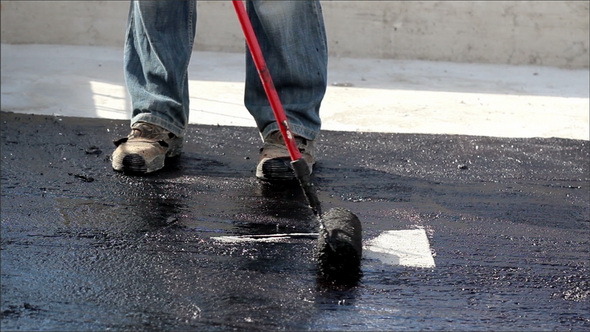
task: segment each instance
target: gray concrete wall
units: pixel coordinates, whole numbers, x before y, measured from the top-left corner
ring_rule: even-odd
[[[324,1],[323,5],[327,28],[331,55],[339,57],[406,59],[527,65],[541,65],[571,68],[589,68],[589,1]],[[128,1],[1,1],[1,30],[3,43],[32,43],[119,46],[123,43],[128,5]],[[196,43],[196,50],[243,52],[244,44],[231,4],[227,1],[200,1],[199,8],[198,35]]]

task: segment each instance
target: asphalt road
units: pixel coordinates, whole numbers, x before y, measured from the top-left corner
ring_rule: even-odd
[[[315,231],[316,223],[297,186],[270,186],[253,179],[260,139],[253,128],[191,125],[183,157],[159,174],[145,177],[126,176],[111,171],[109,157],[113,147],[112,140],[128,133],[128,121],[25,115],[2,112],[1,117],[1,330],[20,330],[253,330],[590,330],[590,302],[590,148],[587,140],[479,137],[475,136],[323,132],[319,142],[319,160],[313,177],[325,208],[338,206],[352,210],[362,221],[365,241],[375,237],[385,230],[426,229],[437,267],[423,268],[389,265],[366,257],[362,262],[362,277],[357,284],[346,287],[318,282],[313,256],[315,241],[303,238],[277,242],[225,243],[213,240],[214,236]]]

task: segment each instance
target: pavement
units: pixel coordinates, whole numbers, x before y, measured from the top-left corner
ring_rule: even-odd
[[[353,284],[327,283],[319,278],[314,258],[317,224],[298,185],[271,185],[255,180],[254,171],[260,140],[240,102],[243,85],[235,72],[242,66],[241,55],[197,52],[191,68],[192,112],[183,155],[159,173],[148,177],[128,176],[111,171],[112,140],[128,134],[127,101],[122,85],[120,51],[109,48],[2,44],[1,180],[0,277],[1,286],[0,321],[1,331],[24,330],[85,331],[108,330],[484,330],[588,330],[590,326],[590,145],[588,141],[588,71],[567,71],[562,69],[375,60],[334,59],[331,63],[331,81],[323,112],[325,129],[319,137],[318,162],[313,178],[324,209],[342,207],[354,212],[363,224],[362,278]]]
[[[329,62],[329,85],[321,112],[324,130],[397,133],[452,134],[501,137],[554,137],[590,140],[589,70],[568,70],[548,67],[465,64],[442,62],[331,58]],[[127,119],[130,113],[128,96],[124,88],[122,48],[52,45],[15,45],[1,44],[2,110],[7,111],[39,114],[118,119]],[[230,53],[194,52],[189,68],[189,88],[191,96],[191,110],[190,123],[199,124],[246,126],[254,127],[254,122],[243,106],[244,54]]]

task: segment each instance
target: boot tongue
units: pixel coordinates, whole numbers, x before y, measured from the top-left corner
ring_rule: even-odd
[[[140,129],[136,127],[134,128],[132,128],[131,134],[128,136],[131,138],[135,138],[142,137],[143,131]]]
[[[162,131],[156,126],[144,123],[138,123],[132,127],[132,136],[138,138],[140,137],[145,138],[156,138],[162,134]]]

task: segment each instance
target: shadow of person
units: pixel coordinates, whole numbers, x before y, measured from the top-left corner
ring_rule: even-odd
[[[299,184],[295,181],[283,181],[275,183],[271,183],[262,181],[255,181],[250,188],[251,192],[245,195],[250,197],[243,207],[243,212],[237,218],[237,233],[241,235],[246,234],[265,234],[281,232],[315,232],[317,229],[317,223],[313,214],[307,203],[306,199]]]

